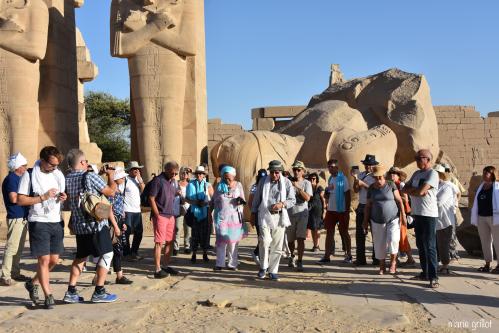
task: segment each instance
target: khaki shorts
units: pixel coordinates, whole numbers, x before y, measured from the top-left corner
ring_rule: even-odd
[[[289,214],[289,217],[291,224],[286,230],[287,240],[289,242],[293,242],[297,239],[306,239],[307,235],[307,230],[308,218],[309,212],[306,210],[301,212],[293,214]]]

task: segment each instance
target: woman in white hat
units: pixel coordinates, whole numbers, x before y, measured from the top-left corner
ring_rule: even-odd
[[[406,223],[406,217],[401,197],[399,191],[393,182],[387,182],[385,176],[386,169],[381,164],[373,167],[373,175],[375,182],[369,187],[367,195],[367,201],[365,209],[363,228],[367,234],[370,219],[371,223],[374,247],[376,257],[379,261],[379,275],[385,274],[385,260],[387,249],[390,256],[390,267],[389,271],[392,275],[396,273],[396,262],[399,245],[400,235],[400,223]]]
[[[441,273],[449,274],[448,266],[450,262],[450,244],[452,237],[452,229],[456,222],[454,210],[455,208],[455,202],[457,195],[456,187],[450,182],[450,176],[442,165],[436,163],[433,168],[439,173],[439,185],[437,195],[437,202],[439,215],[436,227],[437,248],[439,257],[442,265],[438,271]]]
[[[121,235],[112,234],[113,250],[113,257],[112,261],[113,269],[116,274],[116,284],[124,284],[126,285],[134,282],[124,276],[121,264],[123,257],[123,243],[127,239],[124,237],[126,229],[126,225],[124,222],[125,215],[124,206],[124,186],[125,180],[128,175],[122,168],[117,168],[113,178],[114,181],[117,185],[117,189],[114,197],[110,197],[108,198],[112,205],[113,214],[117,224],[121,230]]]

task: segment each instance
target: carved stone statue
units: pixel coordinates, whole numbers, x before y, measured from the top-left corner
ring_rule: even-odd
[[[205,103],[204,52],[204,5],[202,0],[113,0],[111,7],[111,56],[128,58],[130,81],[132,116],[132,156],[146,166],[145,176],[159,172],[166,160],[173,159],[183,163],[193,165],[199,162],[201,151],[207,145],[207,119]]]
[[[38,140],[37,135],[39,128],[39,108],[38,99],[40,76],[40,60],[45,57],[47,42],[49,18],[47,5],[41,0],[0,0],[0,174],[2,178],[7,174],[6,161],[10,153],[19,151],[32,163],[37,158],[38,148]]]
[[[285,159],[292,161],[296,159],[303,161],[308,168],[324,168],[328,159],[338,159],[341,170],[349,176],[349,168],[360,163],[366,154],[375,154],[377,160],[387,166],[395,165],[400,167],[410,174],[416,169],[414,159],[415,153],[422,148],[430,149],[436,159],[441,159],[446,156],[439,150],[437,122],[425,76],[404,72],[397,69],[391,69],[384,72],[362,78],[345,81],[338,80],[322,93],[312,98],[306,109],[296,116],[285,126],[275,131],[289,138],[302,138],[299,149],[290,149],[290,152],[296,151],[296,155],[288,154]],[[245,156],[240,150],[246,143],[242,142],[243,136],[225,139],[220,145],[227,150],[221,155],[216,147],[212,151],[212,159],[217,161],[213,164],[227,162],[234,163],[239,173],[245,175],[257,171],[254,166],[265,146],[262,144],[255,147],[254,152]],[[268,159],[284,159],[281,155],[275,154]],[[244,187],[251,185],[242,179]],[[238,145],[231,144],[237,138]],[[237,155],[237,159],[227,157]]]

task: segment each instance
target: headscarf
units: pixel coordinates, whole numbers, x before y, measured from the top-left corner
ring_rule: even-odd
[[[229,192],[229,187],[224,178],[217,186],[217,191],[224,194]],[[227,173],[232,174],[230,175],[236,176],[236,170],[234,167],[227,165],[221,169],[220,174],[222,177]]]
[[[25,157],[20,153],[17,153],[9,157],[8,162],[8,167],[10,171],[14,171],[20,167],[27,164],[27,161]]]

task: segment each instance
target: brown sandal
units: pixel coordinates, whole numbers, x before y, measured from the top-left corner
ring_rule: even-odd
[[[490,273],[495,274],[499,274],[499,265],[497,266],[492,270],[491,269]]]
[[[490,272],[491,268],[490,270],[490,266],[483,266],[479,268],[478,267],[477,271],[482,272]]]

